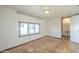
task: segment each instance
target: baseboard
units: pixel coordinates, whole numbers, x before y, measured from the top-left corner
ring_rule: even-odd
[[[51,36],[47,36],[49,37],[57,39],[61,39],[62,38]]]
[[[78,42],[75,42],[70,40],[72,43],[79,44]]]
[[[10,48],[0,51],[0,53],[4,53],[2,52],[7,51],[20,46],[27,44],[31,42],[33,42],[40,39],[47,37],[49,36],[44,36],[39,38],[38,38],[34,40],[24,43],[21,44]]]

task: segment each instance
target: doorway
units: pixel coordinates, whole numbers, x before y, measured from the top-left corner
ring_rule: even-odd
[[[63,40],[70,40],[70,17],[63,17],[61,20],[61,36]]]

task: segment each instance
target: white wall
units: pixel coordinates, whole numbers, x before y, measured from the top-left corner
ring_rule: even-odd
[[[72,16],[71,19],[70,32],[70,40],[73,42],[79,43],[79,15],[75,15],[77,16]]]
[[[47,20],[48,24],[47,28],[48,30],[48,35],[51,36],[59,38],[61,38],[61,18],[59,17],[56,18]]]
[[[19,14],[15,11],[7,8],[0,7],[0,51],[3,50],[8,49],[6,48],[10,48],[17,45],[30,41],[41,37],[46,36],[47,32],[46,34],[46,20],[42,19],[39,19],[25,15],[21,14]],[[41,27],[41,31],[40,34],[36,35],[33,35],[25,37],[19,38],[19,34],[18,31],[19,33],[18,28],[18,22],[20,21],[29,22],[40,23]]]

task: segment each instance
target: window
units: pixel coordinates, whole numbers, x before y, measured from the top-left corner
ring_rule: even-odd
[[[19,37],[28,36],[26,35],[36,34],[40,33],[40,24],[36,23],[23,22],[19,22]]]
[[[35,24],[35,33],[39,33],[39,24]]]
[[[35,28],[34,29],[34,24],[29,24],[29,34],[34,34]]]
[[[24,36],[28,35],[28,24],[26,23],[20,23],[20,36]]]

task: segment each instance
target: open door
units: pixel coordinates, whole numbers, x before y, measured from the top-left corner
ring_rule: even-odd
[[[70,40],[73,42],[79,43],[79,15],[75,15],[71,17],[71,21],[70,30]]]
[[[62,39],[66,40],[70,40],[70,18],[68,17],[63,17],[61,20],[61,33],[62,37],[61,35]]]

